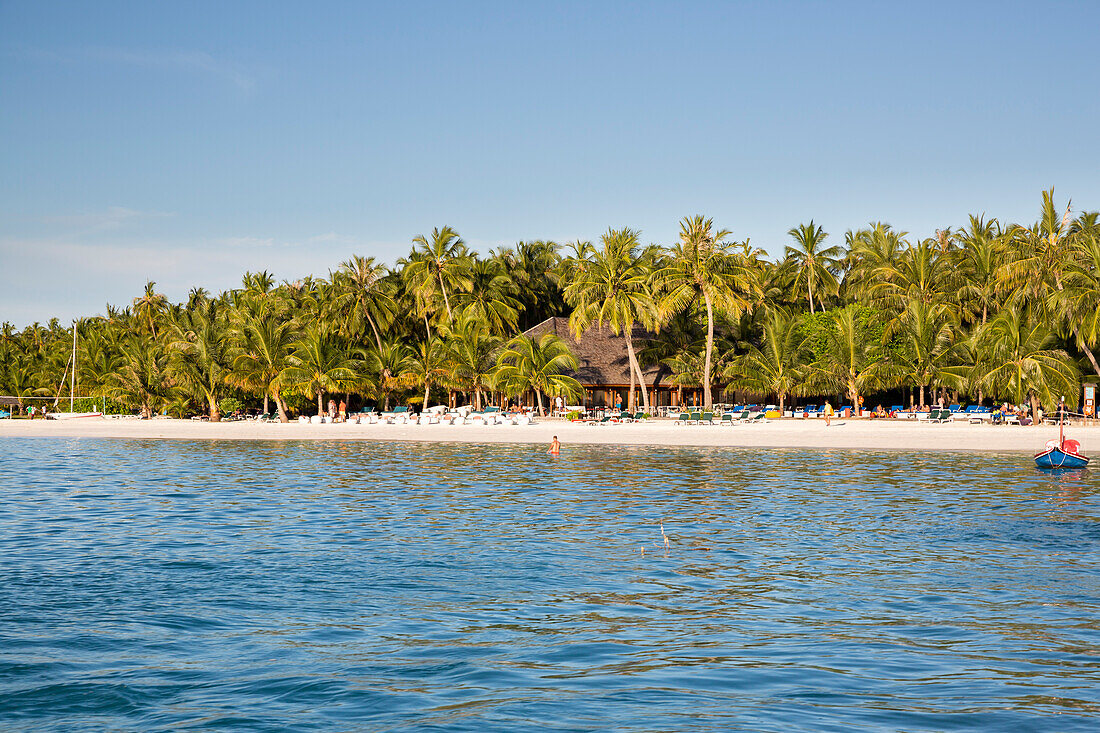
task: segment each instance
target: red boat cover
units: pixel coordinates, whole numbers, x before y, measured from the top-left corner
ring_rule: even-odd
[[[1063,451],[1071,454],[1079,455],[1080,451],[1080,444],[1077,440],[1067,439],[1063,441],[1062,448]]]

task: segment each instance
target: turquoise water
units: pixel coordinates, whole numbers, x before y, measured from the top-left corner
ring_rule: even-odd
[[[548,460],[543,446],[191,442],[0,439],[0,728],[7,730],[688,730],[1096,730],[1100,724],[1100,471],[1045,476],[1024,455],[641,449],[566,446],[560,458]]]

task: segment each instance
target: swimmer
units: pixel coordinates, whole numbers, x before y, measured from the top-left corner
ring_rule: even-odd
[[[548,452],[548,454],[553,455],[558,455],[560,451],[560,443],[557,436],[555,435],[550,445]]]

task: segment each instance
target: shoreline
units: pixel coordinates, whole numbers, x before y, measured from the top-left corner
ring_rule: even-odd
[[[634,424],[589,425],[546,420],[528,426],[434,425],[380,425],[231,422],[215,423],[161,418],[150,420],[88,418],[69,421],[25,420],[0,420],[0,438],[41,437],[146,440],[192,440],[277,441],[296,440],[434,442],[548,444],[556,434],[566,449],[570,444],[638,446],[742,448],[791,448],[887,451],[1017,452],[1034,454],[1059,433],[1056,426],[1035,427],[921,423],[916,421],[836,420],[828,428],[822,420],[773,420],[765,424],[725,426],[676,426],[671,420]],[[1100,444],[1100,426],[1071,426],[1068,433],[1081,444],[1086,455]]]

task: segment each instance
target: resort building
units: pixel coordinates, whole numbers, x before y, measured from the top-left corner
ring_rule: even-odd
[[[641,404],[640,385],[635,385],[635,400],[631,402],[629,393],[632,381],[624,335],[615,335],[608,326],[592,326],[576,338],[569,327],[568,317],[551,317],[524,332],[525,336],[536,338],[550,332],[564,340],[578,361],[578,370],[567,374],[580,382],[586,390],[585,406],[590,408],[615,407],[617,397],[621,398],[624,408]],[[642,371],[651,406],[677,406],[683,404],[701,404],[701,390],[688,387],[682,389],[672,383],[670,370],[663,364],[643,365]],[[636,325],[633,332],[633,343],[636,354],[654,334]]]

